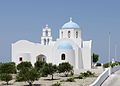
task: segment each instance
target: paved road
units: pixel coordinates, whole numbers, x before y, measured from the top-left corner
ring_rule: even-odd
[[[116,72],[109,77],[108,78],[102,85],[103,86],[120,86],[120,70]]]

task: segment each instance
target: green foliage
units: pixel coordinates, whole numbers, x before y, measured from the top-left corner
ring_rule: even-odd
[[[68,76],[68,73],[73,70],[73,66],[70,66],[72,65],[67,62],[63,62],[65,63],[60,63],[58,67],[58,72],[61,73],[65,73],[65,76]]]
[[[60,82],[65,82],[65,80],[60,80]]]
[[[83,77],[84,76],[80,75],[76,78],[79,79],[83,79]]]
[[[21,62],[21,63],[17,65],[17,69],[19,70],[18,75],[16,77],[16,81],[25,81],[29,83],[29,86],[32,86],[32,83],[36,80],[40,78],[40,72],[38,72],[36,68],[33,68],[31,63],[29,62]]]
[[[108,63],[107,63],[103,64],[104,69],[105,68],[108,68],[110,64]]]
[[[2,73],[0,76],[0,80],[5,81],[7,84],[8,86],[8,83],[11,79],[12,81],[12,75],[6,73]]]
[[[37,70],[37,71],[41,71],[41,70],[44,66],[46,62],[44,61],[37,61],[34,65]]]
[[[101,63],[97,63],[96,66],[101,66]]]
[[[39,79],[40,77],[40,75],[38,71],[34,68],[22,68],[19,72],[16,78],[17,80],[15,81],[25,81],[29,83],[29,85],[33,83],[34,81]]]
[[[61,83],[57,83],[59,82],[56,83],[51,85],[54,86],[61,86]]]
[[[17,65],[17,69],[20,70],[24,69],[25,68],[32,68],[32,66],[31,62],[21,62],[21,63]]]
[[[0,73],[4,73],[15,74],[16,72],[16,68],[15,63],[11,62],[7,63],[1,63],[0,66]]]
[[[94,53],[93,53],[92,57],[93,63],[96,63],[99,59],[99,55]]]
[[[44,73],[44,75],[52,75],[52,81],[53,79],[53,75],[57,70],[57,66],[52,64],[53,63],[46,63],[42,69],[42,73]]]
[[[113,62],[115,63],[109,62],[111,63],[107,63],[103,64],[103,68],[108,68],[110,65],[112,67],[120,65],[120,62]]]
[[[65,81],[68,82],[75,82],[74,78],[69,78]]]
[[[91,77],[95,76],[95,73],[90,72],[92,71],[88,71],[86,72],[80,73],[80,76],[83,77]]]

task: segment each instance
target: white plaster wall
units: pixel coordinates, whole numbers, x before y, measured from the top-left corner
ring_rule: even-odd
[[[67,50],[63,49],[58,49],[56,52],[56,58],[55,56],[56,61],[55,59],[55,64],[59,65],[59,63],[65,62],[69,62],[74,68],[75,66],[75,55],[74,50],[70,49],[72,50],[66,49]],[[61,55],[64,54],[65,54],[65,60],[61,60]]]
[[[75,57],[74,55],[75,58],[74,61],[75,59],[75,64],[74,68],[77,69],[83,68],[83,64],[82,55],[81,47],[80,49],[79,46],[73,41],[75,40],[65,38],[63,39],[58,39],[55,44],[54,49],[55,54],[56,53],[58,45],[60,45],[58,44],[62,42],[60,41],[67,41],[72,45],[74,52]],[[53,55],[56,56],[56,55],[57,54]],[[55,60],[56,62],[56,57]],[[79,40],[79,42],[80,42],[80,41]]]
[[[31,62],[31,54],[29,53],[22,53],[18,54],[18,56],[16,58],[17,63],[18,65],[21,61],[19,61],[19,58],[22,57],[22,61],[25,61]]]
[[[30,58],[32,52],[31,52],[34,47],[34,43],[24,40],[21,40],[13,44],[12,45],[12,61],[18,63],[19,63],[19,58],[21,55],[25,57],[24,60],[27,61],[28,60],[29,61],[31,60],[27,58]],[[28,54],[29,54],[29,55],[28,56]]]
[[[70,31],[70,38],[74,38],[74,29],[61,29],[59,34],[61,35],[59,35],[60,39],[64,38],[68,38],[68,31]],[[63,37],[61,33],[61,32],[63,32]]]
[[[18,65],[19,61],[19,57],[23,56],[23,58],[24,56],[23,61],[31,61],[32,65],[33,63],[33,66],[36,61],[36,57],[39,55],[43,55],[47,57],[46,60],[46,62],[51,63],[53,62],[54,64],[53,57],[53,46],[47,45],[42,45],[38,43],[32,43],[28,41],[24,40],[22,40],[17,42],[13,44],[12,45],[12,61],[17,63]]]
[[[91,64],[92,61],[91,58],[91,47],[92,41],[91,40],[89,41],[83,41],[82,55],[83,61],[84,69],[91,69],[92,62]]]
[[[39,55],[43,55],[46,56],[46,62],[51,63],[53,62],[54,64],[53,59],[53,51],[52,53],[53,49],[53,46],[47,45],[42,45],[38,44],[35,46],[36,47],[32,49],[33,54],[32,52],[31,56],[32,55],[31,61],[33,65],[36,61],[36,57]]]

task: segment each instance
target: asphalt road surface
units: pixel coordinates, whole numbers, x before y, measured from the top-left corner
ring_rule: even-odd
[[[109,77],[107,79],[102,85],[103,86],[120,86],[120,70],[116,72]]]

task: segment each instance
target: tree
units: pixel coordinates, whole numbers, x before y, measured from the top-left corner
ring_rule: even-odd
[[[42,73],[44,73],[46,75],[51,75],[52,77],[51,79],[53,80],[53,74],[57,71],[57,66],[52,64],[53,63],[47,63],[49,64],[46,63],[42,69]]]
[[[0,76],[0,80],[4,81],[8,84],[6,85],[10,84],[8,83],[11,79],[12,81],[12,75],[6,73],[2,73]]]
[[[16,68],[15,63],[11,62],[7,63],[1,63],[0,66],[0,79],[3,81],[7,82],[7,86],[8,84],[8,83],[11,79],[12,81],[12,75],[10,74],[15,74],[16,72]]]
[[[32,86],[32,84],[36,79],[37,81],[40,77],[40,75],[38,71],[34,68],[25,68],[25,67],[21,69],[18,74],[16,78],[18,82],[19,81],[25,81],[29,83],[29,86]]]
[[[7,63],[2,63],[0,66],[0,73],[4,73],[15,74],[16,72],[16,68],[15,63],[11,62]]]
[[[73,70],[73,66],[70,66],[72,65],[67,62],[63,62],[65,63],[60,63],[58,67],[58,72],[61,73],[65,73],[66,78],[67,77],[69,72]]]
[[[99,55],[94,53],[93,53],[92,57],[93,63],[96,63],[99,59]]]
[[[17,69],[20,70],[22,70],[24,68],[32,68],[32,66],[31,62],[21,62],[21,63],[17,65]]]
[[[41,71],[41,70],[44,66],[46,62],[44,61],[37,61],[34,65],[37,70],[37,71]]]

